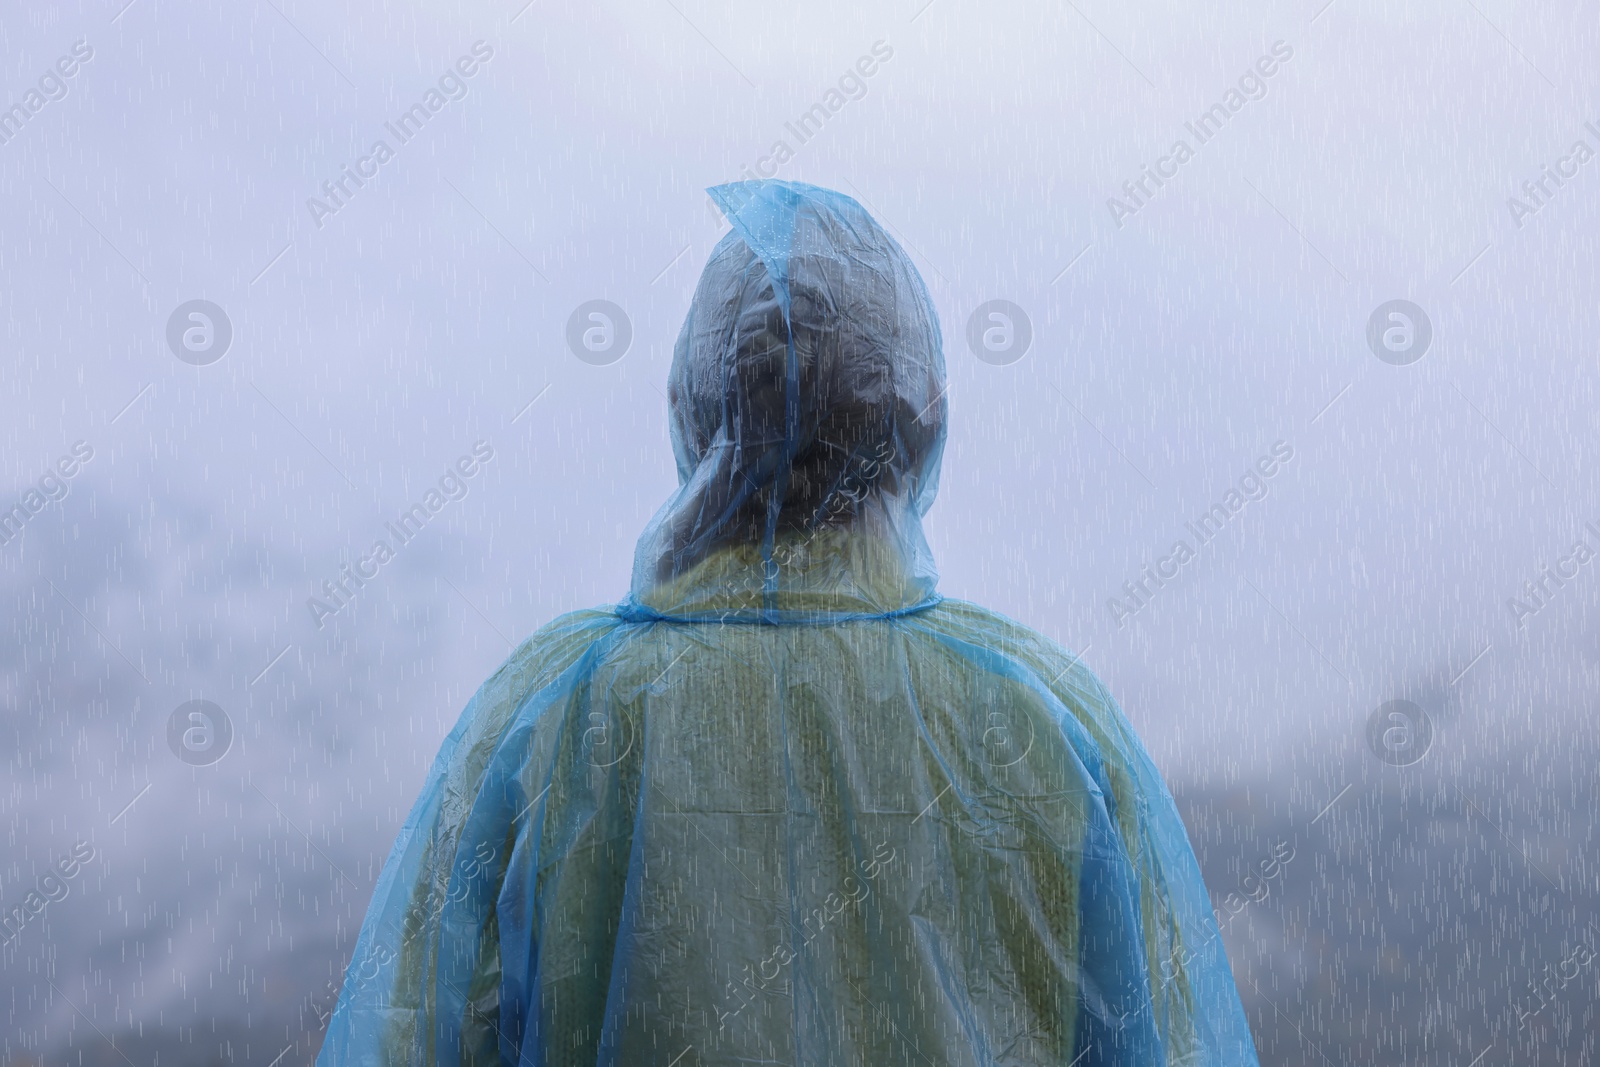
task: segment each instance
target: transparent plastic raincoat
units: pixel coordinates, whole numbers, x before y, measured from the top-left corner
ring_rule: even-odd
[[[710,257],[677,344],[670,380],[672,437],[682,484],[639,540],[631,593],[619,607],[567,614],[529,638],[476,694],[444,744],[378,881],[318,1063],[348,1065],[996,1065],[1248,1067],[1257,1060],[1198,867],[1170,795],[1126,720],[1098,679],[1069,653],[1013,621],[940,595],[920,522],[935,496],[946,416],[940,332],[929,295],[908,257],[853,199],[811,186],[769,180],[711,190],[733,227]]]

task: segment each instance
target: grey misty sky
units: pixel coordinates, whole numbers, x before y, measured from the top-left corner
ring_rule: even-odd
[[[1429,696],[1445,725],[1455,766],[1495,760],[1508,745],[1576,761],[1594,741],[1569,742],[1600,668],[1583,628],[1600,594],[1591,566],[1520,629],[1505,603],[1597,521],[1594,231],[1600,219],[1600,161],[1588,163],[1518,227],[1506,200],[1592,133],[1597,27],[1577,6],[1247,2],[1218,9],[1097,3],[1000,11],[967,0],[771,9],[700,3],[476,3],[207,5],[140,0],[14,7],[0,24],[0,105],[18,101],[81,39],[94,54],[0,150],[5,389],[0,391],[0,505],[8,506],[81,439],[95,456],[0,555],[6,747],[4,900],[81,837],[102,849],[81,893],[41,920],[61,955],[116,969],[97,891],[143,878],[120,905],[130,916],[170,912],[173,900],[242,931],[276,893],[294,899],[297,917],[247,935],[262,968],[290,967],[289,930],[348,929],[442,735],[509,646],[558,613],[622,596],[637,535],[676,483],[662,393],[671,350],[702,262],[725,229],[703,192],[789,143],[779,174],[859,198],[912,253],[942,316],[950,387],[950,439],[939,497],[926,523],[946,592],[1005,612],[1084,654],[1117,695],[1175,788],[1254,784],[1285,797],[1333,795],[1372,708],[1403,692]],[[304,603],[480,439],[496,452],[468,490],[319,631]],[[1106,604],[1280,440],[1295,459],[1150,605],[1120,629]],[[1120,227],[1107,207],[1280,41],[1292,50],[1265,88]],[[170,709],[203,696],[236,720],[235,749],[215,768],[182,768],[164,747]],[[1421,304],[1435,326],[1431,351],[1408,368],[1381,363],[1365,345],[1368,314],[1395,297]],[[167,315],[196,297],[222,306],[235,333],[224,359],[194,368],[165,348]],[[621,304],[634,330],[624,359],[593,367],[566,350],[567,316],[593,298]],[[975,359],[964,338],[973,308],[1003,297],[1029,313],[1032,349],[1004,368]],[[493,54],[404,145],[385,129],[481,41]],[[804,145],[787,128],[878,43],[893,53]],[[191,932],[132,1001],[184,1005],[183,960],[212,962],[216,945]],[[395,154],[318,226],[306,203],[384,137]],[[37,929],[4,973],[22,1005],[44,1004],[23,960],[44,951]],[[177,884],[184,866],[212,871],[203,890]]]

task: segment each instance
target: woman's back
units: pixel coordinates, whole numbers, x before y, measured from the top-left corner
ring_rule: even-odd
[[[780,182],[730,210],[745,251],[703,282],[674,369],[675,437],[684,487],[642,538],[633,594],[620,608],[567,615],[528,640],[477,694],[445,744],[380,880],[324,1049],[322,1063],[797,1064],[1242,1065],[1256,1061],[1197,867],[1170,797],[1113,700],[1075,658],[1017,623],[938,595],[918,522],[931,498],[943,436],[942,365],[936,350],[909,374],[896,346],[926,353],[931,306],[905,308],[910,263],[859,211]],[[797,270],[809,225],[835,246],[859,242],[875,275],[899,274],[874,290]],[[706,374],[697,343],[723,362],[722,378]]]

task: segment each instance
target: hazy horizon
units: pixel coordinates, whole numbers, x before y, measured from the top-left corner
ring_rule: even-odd
[[[902,243],[922,273],[942,319],[951,433],[927,530],[945,593],[1003,612],[1081,654],[1123,705],[1180,803],[1219,908],[1247,867],[1293,835],[1296,860],[1223,931],[1265,1064],[1582,1064],[1595,1056],[1600,969],[1566,962],[1600,937],[1592,926],[1600,591],[1595,260],[1600,204],[1599,26],[1578,5],[1253,3],[1204,12],[1088,3],[999,13],[963,0],[765,10],[679,0],[593,9],[538,0],[409,4],[383,11],[278,0],[239,7],[118,0],[19,8],[0,20],[0,245],[8,386],[0,398],[0,589],[0,685],[8,741],[0,909],[28,914],[0,951],[0,1063],[309,1063],[378,870],[445,732],[513,645],[559,614],[625,596],[636,538],[676,484],[663,392],[673,344],[703,262],[726,229],[704,190],[759,173],[853,195]],[[214,763],[170,740],[175,710],[198,699],[219,708],[232,737]],[[568,342],[574,312],[603,299],[626,314],[627,351],[581,355]],[[970,321],[991,300],[1020,307],[1032,338],[1024,353],[974,351]],[[1427,742],[1407,748],[1373,716],[1400,699],[1428,715]],[[394,552],[351,596],[327,591],[382,538]],[[1576,968],[1524,1022],[1531,984]]]

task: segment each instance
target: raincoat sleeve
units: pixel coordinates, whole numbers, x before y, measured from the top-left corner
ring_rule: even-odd
[[[398,834],[376,886],[317,1061],[319,1067],[377,1067],[400,1063],[435,1063],[460,1057],[460,1063],[498,1063],[501,954],[494,917],[472,927],[468,953],[453,944],[452,904],[493,899],[506,876],[510,848],[501,842],[466,837],[469,809],[482,790],[494,753],[505,743],[510,727],[530,705],[546,704],[566,673],[616,627],[614,613],[597,610],[564,615],[527,639],[477,691],[442,744],[419,797]],[[453,978],[445,972],[464,955],[471,961],[464,974]],[[459,999],[454,1008],[438,1003],[440,990]],[[437,1045],[448,1029],[449,1050]]]

